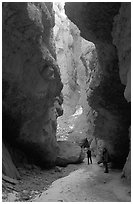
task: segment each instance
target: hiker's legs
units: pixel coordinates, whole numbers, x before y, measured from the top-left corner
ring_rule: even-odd
[[[90,161],[92,165],[92,159],[90,155]]]
[[[106,161],[104,164],[105,169],[104,173],[108,173],[108,165]]]
[[[88,166],[89,164],[89,155],[87,155],[88,161]]]

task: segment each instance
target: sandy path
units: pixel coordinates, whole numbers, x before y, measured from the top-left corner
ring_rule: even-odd
[[[71,173],[67,176],[63,178],[59,179],[52,183],[52,184],[49,189],[43,192],[41,196],[36,198],[31,202],[129,202],[130,200],[130,193],[129,195],[130,187],[125,184],[124,184],[120,178],[120,172],[115,170],[111,171],[107,174],[103,173],[103,168],[99,167],[96,163],[96,162],[91,165],[87,165],[86,160],[85,161],[85,162],[82,167],[81,167],[77,170]]]

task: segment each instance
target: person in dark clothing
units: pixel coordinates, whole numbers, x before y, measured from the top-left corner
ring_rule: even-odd
[[[108,173],[109,172],[108,169],[108,162],[109,158],[107,149],[105,147],[103,150],[103,159],[102,157],[104,168],[105,168],[104,173]]]
[[[87,138],[85,138],[82,145],[81,144],[81,148],[88,148],[90,146]]]
[[[87,153],[86,151],[88,160],[88,166],[89,164],[89,159],[92,165],[92,161],[91,154],[90,145],[87,138],[85,138],[82,145],[81,144],[81,148],[87,148]]]
[[[92,165],[92,163],[91,152],[90,147],[88,147],[87,152],[88,164],[89,166],[89,159]]]

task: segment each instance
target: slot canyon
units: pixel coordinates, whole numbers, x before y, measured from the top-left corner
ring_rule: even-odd
[[[103,149],[106,147],[110,158],[109,175],[114,171],[119,172],[118,176],[113,174],[114,178],[121,179],[130,190],[131,178],[131,151],[130,147],[131,125],[131,2],[67,2],[63,3],[59,2],[3,2],[2,5],[2,179],[3,201],[10,201],[7,195],[13,192],[21,193],[21,198],[11,201],[29,201],[49,186],[53,181],[66,176],[71,172],[83,165],[87,167],[86,160],[86,154],[82,146],[85,139],[88,140],[95,163],[94,165],[104,174],[103,167],[98,165],[102,160]],[[104,196],[102,200],[100,197],[96,199],[76,200],[80,201],[128,201],[122,198],[109,200]],[[36,185],[31,187],[31,183],[34,179],[33,174],[38,178]],[[43,197],[36,201],[46,201]],[[62,201],[76,201],[75,200],[67,199]],[[28,192],[28,187],[34,196]],[[63,199],[58,198],[59,203]],[[68,173],[64,171],[68,168]],[[50,182],[48,178],[50,173]],[[39,192],[39,184],[41,189]]]

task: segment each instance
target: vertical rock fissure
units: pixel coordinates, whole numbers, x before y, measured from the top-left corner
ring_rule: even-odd
[[[87,99],[87,93],[86,91],[89,86],[91,75],[91,69],[94,71],[95,66],[97,57],[96,54],[95,45],[92,43],[87,41],[80,36],[80,31],[75,24],[70,21],[67,17],[64,12],[64,4],[60,3],[54,3],[55,17],[55,21],[54,34],[56,49],[57,61],[60,68],[61,75],[61,79],[64,86],[62,91],[63,97],[63,108],[64,112],[62,116],[58,118],[57,139],[67,139],[72,140],[76,142],[88,136],[88,139],[92,138],[93,126],[93,114],[91,108],[88,104]],[[73,132],[73,136],[68,134],[68,131]],[[79,119],[76,118],[78,114]],[[69,120],[69,125],[67,124]]]

